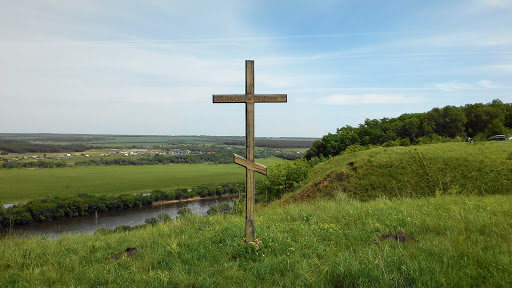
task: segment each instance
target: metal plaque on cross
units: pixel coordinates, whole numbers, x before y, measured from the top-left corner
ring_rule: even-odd
[[[234,154],[234,163],[242,166],[246,168],[246,210],[245,233],[247,241],[254,242],[255,238],[254,229],[254,216],[255,194],[255,184],[254,171],[266,176],[267,172],[266,167],[254,161],[254,103],[287,103],[287,94],[254,94],[254,60],[246,60],[245,65],[245,94],[217,95],[213,95],[213,103],[245,103],[246,111],[246,157],[244,157]]]

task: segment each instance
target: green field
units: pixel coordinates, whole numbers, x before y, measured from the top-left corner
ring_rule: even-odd
[[[191,187],[204,184],[233,182],[245,180],[245,169],[235,164],[175,164],[173,165],[126,166],[103,166],[75,167],[44,169],[6,169],[0,170],[0,202],[5,203],[16,203],[43,198],[47,196],[69,196],[81,193],[96,194],[112,194],[149,192],[155,189],[172,189],[180,187]],[[265,165],[285,160],[276,158],[269,158],[256,160]]]

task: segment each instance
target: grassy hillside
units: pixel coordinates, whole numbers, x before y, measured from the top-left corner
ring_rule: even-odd
[[[27,239],[0,239],[0,287],[7,287],[128,287],[326,287],[511,287],[512,281],[512,196],[505,195],[483,196],[443,196],[436,198],[379,200],[362,202],[339,195],[332,200],[322,200],[256,209],[256,236],[261,241],[259,248],[240,242],[243,235],[243,216],[189,217],[142,230],[110,235],[69,235],[53,240],[42,237]],[[405,243],[392,239],[383,239],[382,235],[404,231],[411,239]],[[137,248],[136,252],[129,255],[122,253],[127,248]]]
[[[104,166],[74,167],[47,169],[10,169],[0,170],[0,199],[1,203],[22,202],[30,200],[43,198],[47,196],[70,196],[82,193],[107,195],[112,194],[149,192],[155,189],[172,189],[180,187],[190,187],[204,184],[243,181],[245,173],[244,168],[234,164],[173,164],[171,165],[129,166]],[[267,165],[285,160],[276,158],[257,159],[262,164]]]
[[[477,195],[500,194],[512,194],[512,140],[502,142],[448,143],[403,147],[380,148],[345,154],[335,157],[329,161],[319,164],[313,169],[308,182],[295,194],[288,196],[286,200],[301,200],[318,197],[331,196],[337,191],[343,192],[356,199],[363,200],[374,199],[380,197],[409,197],[430,196],[448,194],[466,194]]]

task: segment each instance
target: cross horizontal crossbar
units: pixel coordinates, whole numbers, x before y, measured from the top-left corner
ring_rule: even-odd
[[[267,175],[267,170],[266,166],[260,164],[252,161],[250,161],[236,154],[233,154],[234,162],[237,164],[264,175]]]
[[[286,103],[287,101],[287,94],[233,94],[229,95],[213,95],[213,103],[273,103],[277,102]]]

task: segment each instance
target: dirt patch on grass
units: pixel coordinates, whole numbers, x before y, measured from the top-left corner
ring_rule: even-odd
[[[292,197],[290,199],[287,203],[292,202],[302,202],[317,198],[326,197],[332,197],[335,190],[347,191],[347,184],[350,178],[350,174],[342,171],[331,171],[320,181],[312,185],[304,191],[296,194]]]
[[[393,239],[399,242],[416,242],[416,240],[407,234],[403,232],[397,232],[399,233],[382,234],[380,237],[381,240],[384,240]]]
[[[121,252],[117,253],[114,255],[105,259],[106,260],[112,260],[116,261],[124,257],[131,258],[137,253],[137,249],[135,248],[127,248],[126,250]]]
[[[351,167],[352,171],[357,172],[357,166],[356,168],[355,163],[353,160],[351,163],[350,161],[347,165]]]

